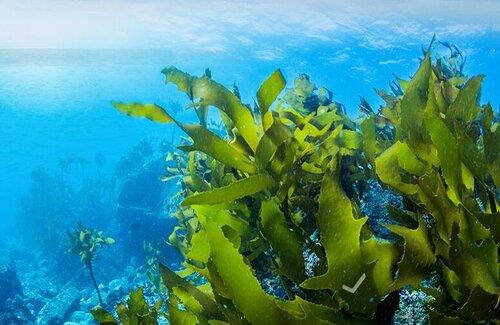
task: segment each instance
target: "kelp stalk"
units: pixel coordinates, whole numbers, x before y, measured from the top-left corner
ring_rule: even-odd
[[[97,293],[100,304],[103,305],[103,302],[101,294],[98,286],[94,275],[91,261],[89,261],[86,265],[89,271],[92,281]]]

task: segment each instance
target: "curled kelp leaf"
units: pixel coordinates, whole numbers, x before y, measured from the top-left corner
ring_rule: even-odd
[[[257,92],[257,101],[260,109],[261,117],[265,116],[271,106],[276,99],[280,92],[285,88],[286,82],[284,77],[280,70],[276,70],[265,80],[259,88]]]
[[[200,99],[193,105],[197,107],[203,107],[214,106],[221,110],[224,114],[228,116],[243,138],[254,151],[258,142],[258,135],[257,128],[252,115],[248,107],[241,103],[240,99],[233,93],[220,84],[214,81],[210,78],[206,76],[198,77],[192,76],[173,67],[168,67],[161,72],[166,76],[166,81],[176,84],[179,90],[186,93],[191,100]]]

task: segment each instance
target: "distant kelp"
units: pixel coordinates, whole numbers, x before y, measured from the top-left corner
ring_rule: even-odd
[[[103,303],[99,288],[95,279],[94,275],[92,262],[97,256],[102,247],[111,245],[116,242],[113,238],[104,236],[102,232],[91,228],[86,228],[80,223],[78,223],[76,228],[72,231],[67,232],[70,246],[69,252],[79,256],[81,261],[88,269],[94,286],[97,292],[100,304],[102,305]]]
[[[168,117],[189,135],[193,144],[180,147],[187,155],[170,154],[167,159],[178,162],[168,170],[165,180],[180,176],[184,201],[175,214],[179,224],[168,239],[185,257],[184,270],[176,273],[162,266],[161,272],[169,293],[169,316],[172,323],[290,324],[297,323],[361,323],[376,319],[385,309],[394,310],[384,298],[408,285],[424,290],[435,298],[431,319],[446,318],[455,322],[493,319],[499,284],[498,271],[498,150],[498,119],[490,106],[479,107],[478,96],[482,77],[467,79],[455,60],[431,62],[431,53],[427,51],[417,72],[409,82],[398,78],[391,94],[379,91],[387,105],[375,113],[367,102],[362,102],[363,117],[356,123],[346,115],[341,104],[334,102],[330,91],[324,88],[316,89],[307,76],[301,75],[281,99],[277,97],[285,89],[285,81],[279,69],[263,82],[256,95],[256,109],[242,103],[239,96],[212,80],[209,73],[197,78],[172,67],[164,70],[167,82],[172,82],[194,102],[191,106],[198,110],[200,124],[185,124]],[[390,209],[395,224],[386,226],[395,236],[391,242],[377,238],[360,213],[359,207],[367,181],[377,181],[403,196],[404,209]],[[143,106],[135,104],[120,104],[120,109],[128,114],[165,122],[163,109],[156,105]],[[286,293],[284,300],[264,290],[257,276],[268,269]],[[209,106],[217,107],[226,129],[225,135],[216,134],[206,127],[206,114]],[[437,272],[439,280],[436,287],[421,288],[421,280]],[[475,304],[476,298],[484,301],[486,306]]]

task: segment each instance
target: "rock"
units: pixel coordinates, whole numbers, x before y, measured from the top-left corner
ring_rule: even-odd
[[[70,314],[75,310],[78,305],[80,301],[81,295],[77,289],[73,287],[69,287],[47,302],[43,308],[39,312],[37,320],[37,324],[44,325],[56,325],[63,324],[66,319],[68,319]]]
[[[14,298],[10,298],[5,301],[3,309],[0,312],[0,324],[4,324],[15,325],[20,324],[24,325],[29,324],[34,324],[35,319],[30,310],[25,303],[24,300],[20,295],[16,295]]]
[[[127,276],[131,281],[134,278],[136,273],[137,273],[137,269],[129,265],[125,269],[125,274],[127,274]]]
[[[125,286],[126,284],[123,280],[123,278],[119,278],[121,279],[115,279],[109,282],[108,287],[110,292],[111,291],[120,290],[120,288]]]
[[[394,220],[390,216],[388,210],[388,206],[392,206],[398,208],[402,208],[402,197],[397,195],[393,192],[382,188],[380,184],[373,180],[366,181],[366,187],[362,195],[360,208],[363,214],[369,217],[368,221],[377,236],[384,239],[391,240],[392,236],[387,228],[384,227],[383,224],[393,224]]]
[[[0,311],[5,307],[5,303],[9,298],[13,298],[17,295],[23,296],[22,286],[19,280],[15,269],[13,265],[8,266],[0,266],[0,297],[2,298],[0,301]]]
[[[80,303],[80,308],[83,310],[89,310],[99,305],[99,301],[97,293],[94,289],[91,293],[90,297],[87,298]],[[105,291],[101,291],[101,295],[104,302],[105,301],[107,300],[107,292]]]
[[[412,290],[408,287],[404,287],[400,292],[400,297],[399,308],[394,315],[393,324],[399,325],[406,324],[420,325],[429,324],[428,306],[432,299],[432,298],[422,291],[418,290]]]
[[[42,288],[39,290],[39,294],[43,296],[48,298],[52,298],[56,296],[57,294],[57,290],[53,287],[48,287],[46,288]]]
[[[33,293],[29,295],[28,296],[26,299],[29,304],[33,306],[31,309],[37,311],[38,311],[50,300],[42,296],[38,293]]]
[[[128,291],[126,279],[124,278],[119,278],[121,279],[116,279],[111,281],[108,286],[109,288],[108,293],[106,299],[107,304],[111,306],[114,306],[117,302],[121,301],[123,297],[127,295]]]
[[[94,324],[94,320],[92,315],[88,312],[83,311],[79,310],[72,313],[70,317],[70,322],[72,322],[78,324]]]
[[[10,324],[14,325],[19,324],[34,324],[34,317],[30,309],[27,305],[28,301],[25,301],[21,283],[18,277],[15,269],[13,265],[8,266],[0,266],[0,324]]]

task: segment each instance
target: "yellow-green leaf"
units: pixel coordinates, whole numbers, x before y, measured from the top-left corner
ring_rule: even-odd
[[[243,138],[253,151],[256,149],[258,142],[258,135],[257,128],[250,110],[246,106],[242,104],[239,98],[225,87],[206,76],[200,77],[191,76],[173,67],[168,67],[161,72],[166,76],[166,81],[176,84],[179,89],[187,94],[191,100],[200,99],[200,101],[193,104],[197,107],[203,107],[212,106],[216,107],[229,117]]]
[[[184,131],[193,139],[193,146],[181,147],[181,149],[194,150],[198,150],[203,152],[227,165],[235,168],[243,172],[252,173],[256,173],[256,166],[250,159],[235,147],[218,136],[201,125],[187,124],[188,125],[179,124]]]
[[[418,287],[422,278],[429,274],[430,271],[436,260],[436,258],[432,249],[424,221],[420,221],[418,228],[414,230],[412,229],[397,225],[385,225],[390,231],[400,236],[404,239],[404,250],[403,255],[398,264],[398,276],[390,289],[397,290],[408,284]]]
[[[306,277],[304,265],[303,248],[303,243],[299,234],[291,229],[287,223],[285,217],[274,200],[273,199],[262,202],[260,216],[262,227],[262,231],[264,235],[269,241],[274,250],[276,251],[280,259],[280,272],[297,282],[302,282]]]
[[[116,109],[127,115],[134,117],[141,117],[146,118],[152,121],[160,123],[170,123],[174,122],[170,115],[161,107],[159,105],[153,104],[127,103],[115,102],[114,101],[113,105]]]
[[[261,116],[265,115],[279,94],[284,88],[286,84],[285,78],[279,69],[273,72],[261,85],[257,92],[257,100],[259,107],[261,111]]]
[[[274,185],[274,182],[270,176],[266,174],[258,174],[236,181],[225,187],[215,188],[210,191],[195,194],[188,197],[182,202],[182,206],[193,205],[211,205],[233,201],[240,198],[257,193],[261,191],[269,188]]]

